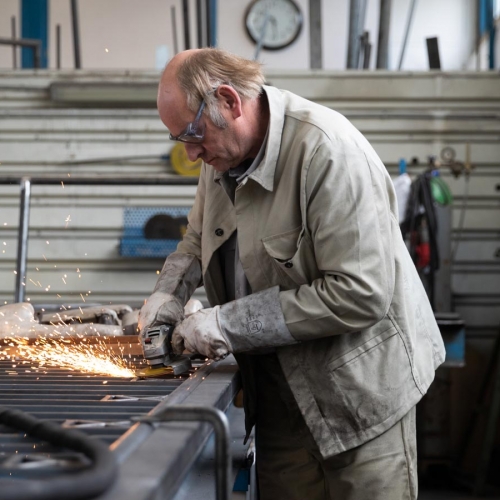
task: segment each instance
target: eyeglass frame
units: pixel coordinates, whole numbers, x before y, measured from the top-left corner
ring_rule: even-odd
[[[200,126],[199,122],[206,104],[205,100],[203,99],[194,120],[188,124],[184,130],[177,136],[175,136],[171,133],[169,133],[169,139],[173,141],[196,144],[203,142],[205,133],[204,126]]]

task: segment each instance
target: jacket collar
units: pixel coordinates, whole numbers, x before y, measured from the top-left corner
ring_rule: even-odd
[[[284,103],[281,91],[274,87],[264,85],[263,90],[267,95],[270,112],[269,129],[267,144],[264,156],[260,164],[243,182],[244,183],[250,178],[261,185],[265,189],[269,191],[273,191],[274,183],[274,176],[279,155],[284,121]],[[219,182],[223,174],[214,170],[214,181]]]

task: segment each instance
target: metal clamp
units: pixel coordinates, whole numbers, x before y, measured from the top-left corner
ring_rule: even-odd
[[[215,444],[216,454],[215,458],[216,478],[216,496],[217,500],[229,500],[231,489],[230,479],[231,475],[231,457],[229,423],[226,416],[223,412],[216,408],[195,406],[170,406],[163,409],[153,416],[142,417],[137,419],[140,422],[155,424],[170,421],[191,421],[198,422],[202,421],[210,423],[213,427],[215,432]]]

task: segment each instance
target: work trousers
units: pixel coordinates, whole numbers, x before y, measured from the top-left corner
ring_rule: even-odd
[[[415,500],[417,496],[417,480],[415,408],[383,434],[360,446],[327,459],[323,459],[295,401],[275,354],[255,356],[257,395],[256,448],[256,461],[260,500]]]

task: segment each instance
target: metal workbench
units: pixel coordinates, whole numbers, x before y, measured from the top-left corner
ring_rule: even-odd
[[[187,493],[189,498],[196,498],[195,491],[203,491],[204,500],[216,498],[215,487],[218,464],[213,455],[213,440],[206,444],[212,432],[211,425],[199,422],[175,422],[153,425],[141,419],[158,417],[166,411],[180,407],[218,409],[227,414],[237,453],[245,462],[250,446],[243,447],[242,410],[233,407],[232,402],[239,388],[239,377],[236,362],[232,356],[223,361],[200,364],[187,376],[163,379],[122,379],[93,375],[57,368],[38,368],[24,361],[0,360],[0,399],[3,405],[28,412],[39,418],[52,420],[66,427],[76,428],[107,443],[119,462],[118,479],[108,491],[99,497],[103,500],[180,499]],[[83,458],[0,425],[0,477],[27,478],[35,476],[50,479],[51,475],[64,473],[84,463]],[[213,470],[207,472],[207,463]],[[204,481],[200,481],[202,469]]]

